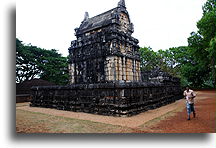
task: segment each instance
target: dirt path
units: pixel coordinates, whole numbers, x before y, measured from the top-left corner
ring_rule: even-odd
[[[184,99],[175,102],[166,106],[153,110],[148,111],[132,117],[125,117],[127,118],[119,117],[114,117],[98,115],[91,114],[66,111],[44,108],[33,107],[29,107],[29,105],[25,103],[24,104],[20,103],[17,104],[17,109],[22,110],[34,112],[44,113],[45,114],[64,117],[92,121],[102,123],[127,127],[134,129],[134,132],[151,132],[156,133],[160,132],[164,133],[168,133],[172,132],[176,133],[189,132],[215,132],[215,106],[216,102],[215,95],[215,91],[197,91],[196,103],[197,117],[189,121],[186,120],[185,101]]]
[[[27,111],[43,113],[52,115],[78,119],[94,121],[95,122],[99,122],[108,124],[124,126],[134,128],[139,126],[155,118],[159,117],[180,107],[183,107],[184,105],[184,100],[179,100],[174,103],[154,110],[150,110],[148,111],[135,116],[129,117],[117,117],[98,115],[85,113],[77,112],[64,111],[60,110],[44,108],[33,107],[29,107],[29,105],[23,105],[25,106],[19,105],[21,106],[16,108],[18,109],[25,110]]]
[[[186,120],[187,118],[186,108],[182,111],[175,114],[175,116],[168,117],[168,118],[150,126],[146,129],[144,130],[142,129],[137,132],[156,133],[215,133],[216,131],[216,102],[215,91],[203,91],[198,95],[195,108],[197,116],[194,118],[192,117],[190,121]]]

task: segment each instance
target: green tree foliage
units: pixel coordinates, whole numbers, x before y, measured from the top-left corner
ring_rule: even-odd
[[[145,48],[140,48],[139,53],[140,51],[141,59],[141,70],[147,70],[145,71],[156,69],[154,68],[158,67],[159,60],[158,62],[157,58],[158,60],[158,56],[157,53],[153,51],[151,47],[143,47]]]
[[[212,82],[212,83],[215,88],[216,84],[215,85],[216,77],[215,73],[216,69],[216,65],[215,61],[216,55],[216,37],[214,37],[210,42],[209,48],[207,49],[209,53],[208,57],[211,61],[210,62],[210,70],[211,68],[210,76],[211,80],[210,78],[210,82]]]
[[[203,9],[203,15],[204,15],[210,12],[215,11],[216,5],[216,1],[214,0],[207,0],[207,1],[204,5],[202,9]]]
[[[195,67],[196,67],[195,74],[197,74],[193,81],[194,86],[202,87],[206,87],[206,85],[213,87],[215,87],[215,47],[216,27],[216,1],[214,0],[207,0],[203,7],[203,15],[201,19],[197,22],[197,26],[198,30],[197,33],[193,32],[192,31],[191,35],[188,39],[188,45],[191,49],[192,47],[191,54],[195,56],[194,57],[196,62]],[[190,72],[189,70],[188,73]]]
[[[140,49],[142,70],[151,70],[156,67],[160,67],[160,69],[169,73],[174,76],[181,77],[182,86],[190,85],[195,88],[199,88],[214,87],[215,89],[215,80],[216,78],[215,73],[216,67],[215,63],[216,51],[216,0],[207,0],[203,7],[203,15],[201,19],[197,23],[198,32],[192,32],[188,40],[188,46],[182,46],[178,47],[170,48],[166,50],[161,50],[154,52],[150,47],[146,48],[146,47]]]
[[[53,82],[56,84],[67,84],[68,82],[68,72],[67,68],[68,64],[67,59],[66,57],[62,57],[60,53],[59,55],[56,50],[52,49],[53,50],[47,50],[39,48],[35,46],[29,45],[25,45],[18,39],[16,39],[16,82],[20,83],[26,80],[30,80],[37,77],[48,81]]]
[[[157,52],[159,59],[159,67],[164,71],[169,73],[174,76],[178,76],[178,74],[176,68],[178,68],[178,62],[176,60],[175,56],[175,52],[176,48],[171,48],[168,50],[160,50]]]
[[[22,42],[17,39],[16,40],[16,82],[21,82],[25,80],[30,80],[32,79],[41,73],[41,71],[38,67],[37,63],[37,59],[33,59],[33,53],[31,53],[31,50],[34,50],[35,47],[30,48],[30,46],[26,46],[22,44]]]
[[[159,67],[162,70],[169,73],[174,76],[179,77],[180,77],[181,73],[180,71],[182,63],[186,63],[190,60],[189,55],[184,53],[188,52],[188,47],[181,46],[183,47],[175,47],[165,50],[159,50],[156,52],[154,51],[149,47],[140,48],[141,62],[141,70],[145,71],[152,70]]]

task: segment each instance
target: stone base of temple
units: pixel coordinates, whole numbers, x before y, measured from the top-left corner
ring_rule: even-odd
[[[179,85],[147,83],[142,82],[140,83],[132,83],[128,82],[120,83],[115,82],[111,83],[91,84],[80,84],[65,86],[49,86],[33,87],[33,98],[30,105],[33,107],[38,107],[53,108],[63,110],[78,112],[83,112],[97,114],[112,116],[122,116],[126,117],[130,116],[135,115],[148,110],[157,108],[174,102],[179,99],[183,98],[182,95],[182,91]]]

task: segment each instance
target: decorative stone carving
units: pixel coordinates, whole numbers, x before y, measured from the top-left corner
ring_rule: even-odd
[[[159,69],[155,69],[154,71],[146,71],[141,74],[140,67],[140,59],[138,41],[130,35],[133,33],[133,24],[131,23],[129,15],[126,9],[124,0],[120,0],[117,7],[91,18],[90,19],[88,13],[85,13],[84,20],[79,27],[75,29],[75,33],[77,40],[72,41],[69,50],[69,63],[70,85],[64,86],[50,86],[33,87],[33,98],[31,102],[31,106],[52,108],[79,112],[83,112],[116,116],[131,116],[147,110],[156,108],[173,102],[182,97],[182,91],[180,85],[180,80],[171,76],[167,73],[163,72]]]
[[[136,68],[136,64],[140,64],[140,59],[138,51],[139,47],[138,44],[138,40],[132,37],[133,29],[131,29],[132,24],[130,21],[129,15],[126,9],[124,0],[121,0],[117,7],[91,18],[90,19],[87,12],[85,13],[85,17],[79,28],[76,28],[76,34],[77,40],[71,42],[71,47],[69,48],[70,60],[70,67],[74,67],[70,71],[70,80],[71,84],[90,83],[98,83],[122,81],[140,81],[140,69]]]
[[[118,7],[126,7],[125,4],[125,0],[120,0],[118,3]]]
[[[89,18],[89,16],[88,12],[85,12],[84,19],[84,21],[87,21]]]

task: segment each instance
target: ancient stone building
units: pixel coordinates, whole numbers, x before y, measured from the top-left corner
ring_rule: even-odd
[[[77,112],[83,112],[106,115],[119,116],[130,116],[171,103],[182,97],[182,91],[180,85],[180,80],[169,75],[158,69],[148,72],[140,72],[140,60],[138,40],[132,37],[133,30],[133,26],[126,8],[124,0],[120,0],[117,7],[91,18],[89,16],[87,12],[79,28],[74,29],[77,40],[71,42],[71,46],[69,50],[70,59],[69,63],[70,79],[70,85],[62,86],[38,86],[32,88],[33,94],[33,98],[31,102],[31,107],[44,107]]]
[[[117,7],[96,16],[90,18],[86,11],[84,19],[81,24],[80,27],[75,29],[75,33],[77,40],[71,42],[71,47],[69,48],[70,60],[69,68],[70,76],[70,80],[71,84],[90,83],[99,83],[104,82],[123,81],[127,82],[134,81],[141,81],[140,68],[140,58],[138,50],[139,48],[138,44],[138,40],[131,36],[134,30],[133,25],[131,21],[127,9],[126,11],[125,1],[121,0]]]

